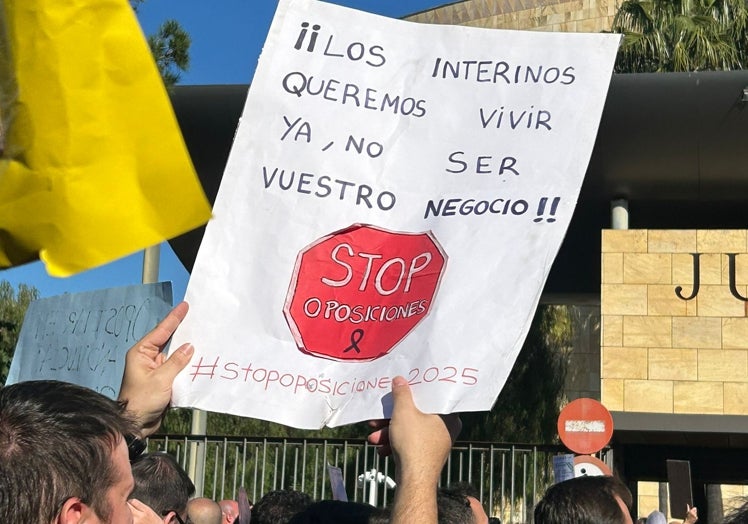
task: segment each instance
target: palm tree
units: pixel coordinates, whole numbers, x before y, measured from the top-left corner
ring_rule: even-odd
[[[612,32],[624,34],[616,62],[616,72],[653,72],[676,71],[725,70],[742,69],[748,62],[748,6],[745,0],[624,0],[613,19]]]

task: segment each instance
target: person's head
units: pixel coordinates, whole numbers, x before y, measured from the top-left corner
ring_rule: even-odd
[[[438,524],[488,524],[488,517],[483,507],[478,498],[478,494],[474,487],[467,483],[456,483],[446,487],[442,487],[437,491]]]
[[[226,499],[219,501],[219,505],[223,516],[221,521],[226,524],[232,524],[238,519],[239,515],[239,508],[237,500]]]
[[[313,502],[310,496],[302,492],[291,490],[275,490],[267,493],[259,500],[252,509],[252,524],[276,524],[285,523],[289,521],[297,514],[305,510]]]
[[[307,508],[290,519],[289,524],[325,524],[329,523],[344,524],[373,524],[377,522],[389,522],[389,512],[364,503],[333,500],[323,500],[310,504]]]
[[[632,520],[629,511],[632,501],[631,493],[623,483],[611,476],[586,476],[575,478],[561,482],[550,487],[543,498],[537,505],[534,512],[534,524],[632,524]]]
[[[147,505],[163,518],[165,523],[178,522],[174,515],[176,512],[183,521],[186,517],[187,502],[194,492],[195,487],[187,474],[171,455],[161,452],[143,454],[131,463],[135,486],[130,498],[135,498]]]
[[[667,524],[667,520],[665,515],[659,511],[652,511],[648,516],[646,520],[646,524]]]
[[[87,388],[56,381],[28,381],[0,388],[0,522],[15,523],[67,523],[87,519],[91,522],[129,523],[132,517],[127,502],[133,483],[125,436],[135,432],[135,425],[126,415],[122,405]]]
[[[211,499],[202,497],[189,500],[187,507],[187,512],[190,524],[221,524],[223,516],[221,509],[218,503]]]

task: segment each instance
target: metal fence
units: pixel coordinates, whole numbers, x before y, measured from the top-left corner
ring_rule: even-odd
[[[284,439],[244,437],[196,437],[171,435],[152,437],[148,443],[148,451],[167,451],[175,456],[195,481],[199,495],[219,500],[235,497],[239,488],[244,487],[251,501],[256,501],[269,491],[279,489],[292,489],[306,492],[316,500],[332,498],[328,466],[340,468],[349,500],[386,507],[392,503],[393,494],[394,462],[389,458],[380,457],[373,446],[362,440]],[[442,473],[441,485],[448,485],[458,482],[468,482],[476,489],[489,516],[500,517],[503,523],[525,523],[531,521],[532,507],[553,479],[552,456],[565,451],[561,446],[540,446],[476,442],[457,442]]]

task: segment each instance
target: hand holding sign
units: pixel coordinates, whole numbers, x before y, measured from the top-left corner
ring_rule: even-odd
[[[7,384],[30,380],[58,380],[88,387],[112,399],[117,399],[124,371],[127,350],[139,340],[145,340],[148,333],[161,322],[172,308],[171,282],[162,282],[64,294],[37,300],[31,303],[27,311],[13,358]]]
[[[443,415],[424,414],[415,405],[410,387],[405,377],[395,377],[392,381],[392,396],[393,400],[392,419],[371,421],[370,425],[374,430],[368,437],[369,443],[380,446],[378,453],[383,456],[394,454],[396,461],[412,466],[433,460],[438,463],[439,452],[444,451],[444,460],[462,428],[462,422],[457,414]],[[421,458],[420,454],[429,455]],[[441,471],[440,465],[437,472]]]
[[[143,438],[158,430],[161,419],[171,400],[173,380],[179,372],[187,366],[194,351],[194,347],[188,343],[183,344],[166,359],[163,350],[174,332],[185,317],[189,308],[187,302],[181,302],[156,327],[129,350],[126,357],[125,370],[119,395],[119,400],[127,402],[127,409],[138,418]]]
[[[393,400],[392,417],[391,421],[378,421],[373,423],[374,427],[380,428],[368,436],[369,443],[381,445],[380,454],[387,454],[391,451],[394,456],[396,467],[398,488],[396,492],[391,522],[436,522],[436,489],[441,472],[453,444],[462,427],[461,419],[455,414],[443,416],[423,413],[415,405],[410,387],[404,377],[399,376],[392,379],[392,396]]]

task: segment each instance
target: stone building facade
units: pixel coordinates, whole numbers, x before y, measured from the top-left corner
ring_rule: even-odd
[[[601,401],[610,411],[694,416],[703,415],[748,416],[748,230],[641,230],[603,230],[602,235],[601,309]],[[638,504],[641,515],[660,507],[660,490],[656,482],[640,482],[638,486]],[[748,485],[722,485],[722,493],[725,509],[737,506],[748,493]]]
[[[605,230],[602,243],[602,402],[612,411],[687,414],[748,415],[748,302],[745,297],[748,286],[748,236],[746,230]]]
[[[610,29],[612,21],[620,1],[610,0],[463,0],[412,15],[406,18],[415,22],[522,30],[534,30],[568,32],[598,32]]]

